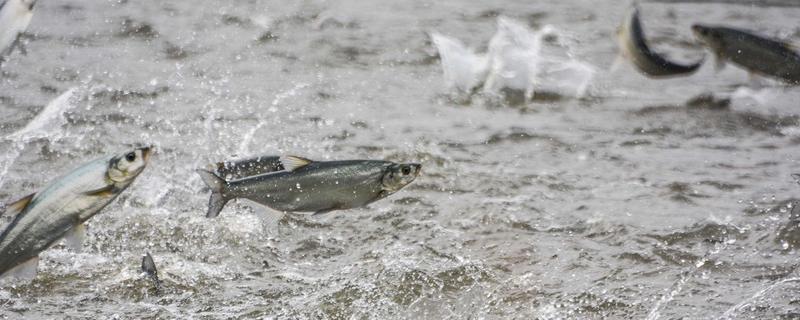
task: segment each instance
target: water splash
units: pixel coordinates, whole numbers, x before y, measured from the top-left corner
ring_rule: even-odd
[[[77,96],[78,87],[73,87],[68,90],[53,100],[43,109],[23,128],[7,136],[4,140],[9,141],[11,145],[6,153],[5,158],[0,161],[0,187],[2,187],[9,169],[15,162],[28,143],[37,139],[47,139],[53,141],[61,138],[64,134],[60,129],[62,125],[66,123],[65,113],[76,106],[75,100]]]
[[[685,284],[688,279],[693,273],[697,268],[684,272],[676,283],[672,287],[670,291],[659,299],[647,315],[646,320],[657,320],[660,316],[660,311],[663,305],[673,300],[675,296],[681,292]],[[706,258],[702,258],[696,265],[702,266],[707,260]]]
[[[596,72],[594,67],[586,63],[576,60],[551,57],[543,57],[541,64],[541,70],[538,76],[541,79],[547,79],[547,81],[539,81],[534,89],[553,91],[581,98],[586,96]]]
[[[741,99],[742,100],[750,100],[754,101],[757,105],[762,106],[766,105],[772,101],[776,96],[780,92],[773,88],[767,88],[759,89],[755,90],[748,87],[739,87],[731,94],[731,98],[735,100]]]
[[[726,240],[721,243],[716,245],[707,252],[704,257],[699,259],[687,270],[683,272],[678,280],[674,283],[669,292],[661,297],[655,304],[646,317],[647,320],[657,320],[660,316],[660,311],[664,305],[670,302],[682,291],[683,287],[690,278],[707,263],[710,261],[710,257],[724,251],[730,243]]]
[[[489,62],[487,55],[478,55],[458,40],[433,32],[430,36],[440,55],[446,88],[460,94],[470,94],[477,88],[483,85],[488,72]]]
[[[549,92],[578,97],[585,96],[596,72],[596,68],[587,63],[572,58],[570,52],[555,53],[545,50],[545,39],[552,36],[564,36],[554,27],[548,24],[536,32],[521,23],[506,17],[499,17],[497,21],[497,31],[490,41],[487,54],[483,55],[474,53],[457,40],[432,32],[431,37],[441,57],[446,87],[461,94],[470,94],[479,87],[483,85],[483,92],[489,96],[501,96],[510,92],[520,92],[526,101],[530,101],[537,91]],[[567,43],[559,44],[568,48]]]
[[[534,86],[539,69],[539,63],[541,59],[541,53],[542,41],[545,36],[550,35],[554,32],[554,28],[548,25],[544,27],[538,32],[534,32],[520,23],[504,17],[499,17],[497,23],[497,31],[490,41],[488,53],[490,66],[490,70],[483,90],[490,94],[499,94],[502,89],[518,90],[523,92],[526,100],[530,100],[534,92]]]
[[[78,88],[73,87],[62,94],[52,101],[23,128],[6,137],[6,140],[15,141],[19,143],[25,143],[35,139],[46,138],[57,138],[61,131],[53,131],[52,127],[62,125],[67,121],[64,117],[65,112],[75,107],[73,97]]]
[[[800,277],[790,278],[781,280],[755,293],[755,294],[741,302],[732,307],[723,313],[718,319],[731,319],[736,315],[738,310],[746,306],[751,302],[763,296],[767,293],[773,290],[781,285],[785,283],[791,282],[795,282],[800,281]]]

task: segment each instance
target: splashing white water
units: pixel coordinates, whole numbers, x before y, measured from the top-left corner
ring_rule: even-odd
[[[534,90],[543,90],[556,92],[577,97],[584,97],[587,93],[596,71],[594,67],[586,63],[571,59],[563,59],[552,57],[543,57],[540,68],[540,73],[536,76],[540,79],[546,79],[546,81],[539,81],[536,85]]]
[[[584,62],[572,58],[567,54],[544,53],[544,39],[549,36],[559,35],[555,27],[548,25],[537,31],[532,31],[524,25],[506,17],[499,17],[497,23],[497,31],[489,43],[488,53],[484,56],[474,53],[457,40],[432,32],[431,37],[440,54],[446,87],[451,90],[455,89],[459,94],[470,93],[476,88],[483,85],[483,92],[490,96],[500,96],[506,89],[523,93],[526,101],[532,99],[536,91],[545,91],[578,97],[584,96],[587,92],[596,71],[594,67]]]
[[[737,313],[737,311],[746,306],[752,301],[759,298],[763,296],[767,293],[773,290],[784,283],[800,281],[800,277],[795,277],[781,280],[757,292],[753,295],[724,312],[718,319],[732,319]]]
[[[23,128],[5,137],[5,140],[11,143],[4,157],[0,162],[0,188],[4,184],[6,175],[11,166],[14,164],[22,151],[29,142],[38,139],[46,139],[55,140],[60,138],[63,134],[61,127],[66,121],[64,114],[76,105],[74,100],[77,95],[77,88],[73,87],[62,94],[52,101]]]
[[[499,94],[501,89],[509,89],[523,91],[527,101],[532,98],[541,56],[542,38],[554,31],[552,27],[546,26],[538,32],[533,32],[523,25],[505,17],[499,17],[497,23],[497,31],[490,41],[488,50],[490,69],[484,88],[485,92],[492,94]]]
[[[62,94],[52,101],[23,128],[6,137],[7,140],[24,143],[35,139],[46,138],[50,138],[61,133],[59,131],[54,131],[53,128],[58,127],[66,122],[64,115],[65,112],[75,107],[73,97],[78,89],[73,87]]]
[[[646,319],[649,320],[657,320],[660,316],[660,311],[663,305],[672,301],[676,295],[681,292],[686,282],[693,273],[708,261],[708,258],[702,258],[695,264],[695,268],[682,274],[678,281],[675,283],[669,292],[661,297],[650,311]]]
[[[478,55],[458,40],[433,32],[430,36],[440,55],[446,88],[459,94],[468,94],[482,85],[486,77],[489,65],[487,55]]]

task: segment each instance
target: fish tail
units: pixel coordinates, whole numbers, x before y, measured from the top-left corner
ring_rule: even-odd
[[[206,216],[208,218],[212,218],[217,217],[227,202],[232,198],[227,196],[226,192],[228,189],[228,183],[223,179],[211,172],[203,169],[196,170],[204,182],[212,191],[209,201],[208,210]]]

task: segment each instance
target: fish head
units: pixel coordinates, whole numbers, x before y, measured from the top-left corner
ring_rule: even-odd
[[[28,11],[32,11],[37,1],[38,0],[20,0],[20,1],[25,8],[27,8]]]
[[[716,51],[719,48],[723,47],[723,36],[716,28],[697,24],[694,24],[691,28],[695,36],[702,42]]]
[[[404,164],[393,164],[388,167],[385,172],[382,179],[382,186],[384,190],[394,192],[404,187],[410,183],[419,175],[421,168],[421,164],[411,163]]]
[[[113,181],[117,183],[123,183],[132,181],[135,178],[141,173],[147,164],[151,153],[152,153],[152,147],[140,147],[113,157],[109,162],[108,177]]]

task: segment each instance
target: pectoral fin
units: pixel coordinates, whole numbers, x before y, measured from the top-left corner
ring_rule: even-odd
[[[312,163],[312,160],[296,156],[281,156],[280,161],[284,167],[286,171],[291,172],[295,171]]]
[[[271,209],[270,208],[251,200],[247,199],[241,199],[242,202],[252,209],[256,216],[260,217],[262,221],[268,225],[272,225],[278,222],[287,213]]]
[[[30,281],[34,279],[37,273],[39,258],[40,257],[36,256],[14,267],[1,275],[0,277],[5,278],[13,278],[22,280],[26,281]]]
[[[116,193],[116,189],[114,185],[112,184],[98,189],[85,192],[84,193],[85,195],[92,196],[112,196]]]
[[[25,209],[31,201],[32,199],[35,195],[35,193],[33,193],[27,196],[26,196],[21,199],[14,202],[10,204],[6,207],[4,212],[0,213],[0,215],[1,215],[7,212],[11,214],[17,214]]]
[[[84,240],[86,236],[86,224],[81,223],[74,226],[67,234],[64,239],[65,241],[65,245],[70,248],[76,252],[82,252],[83,244]]]

